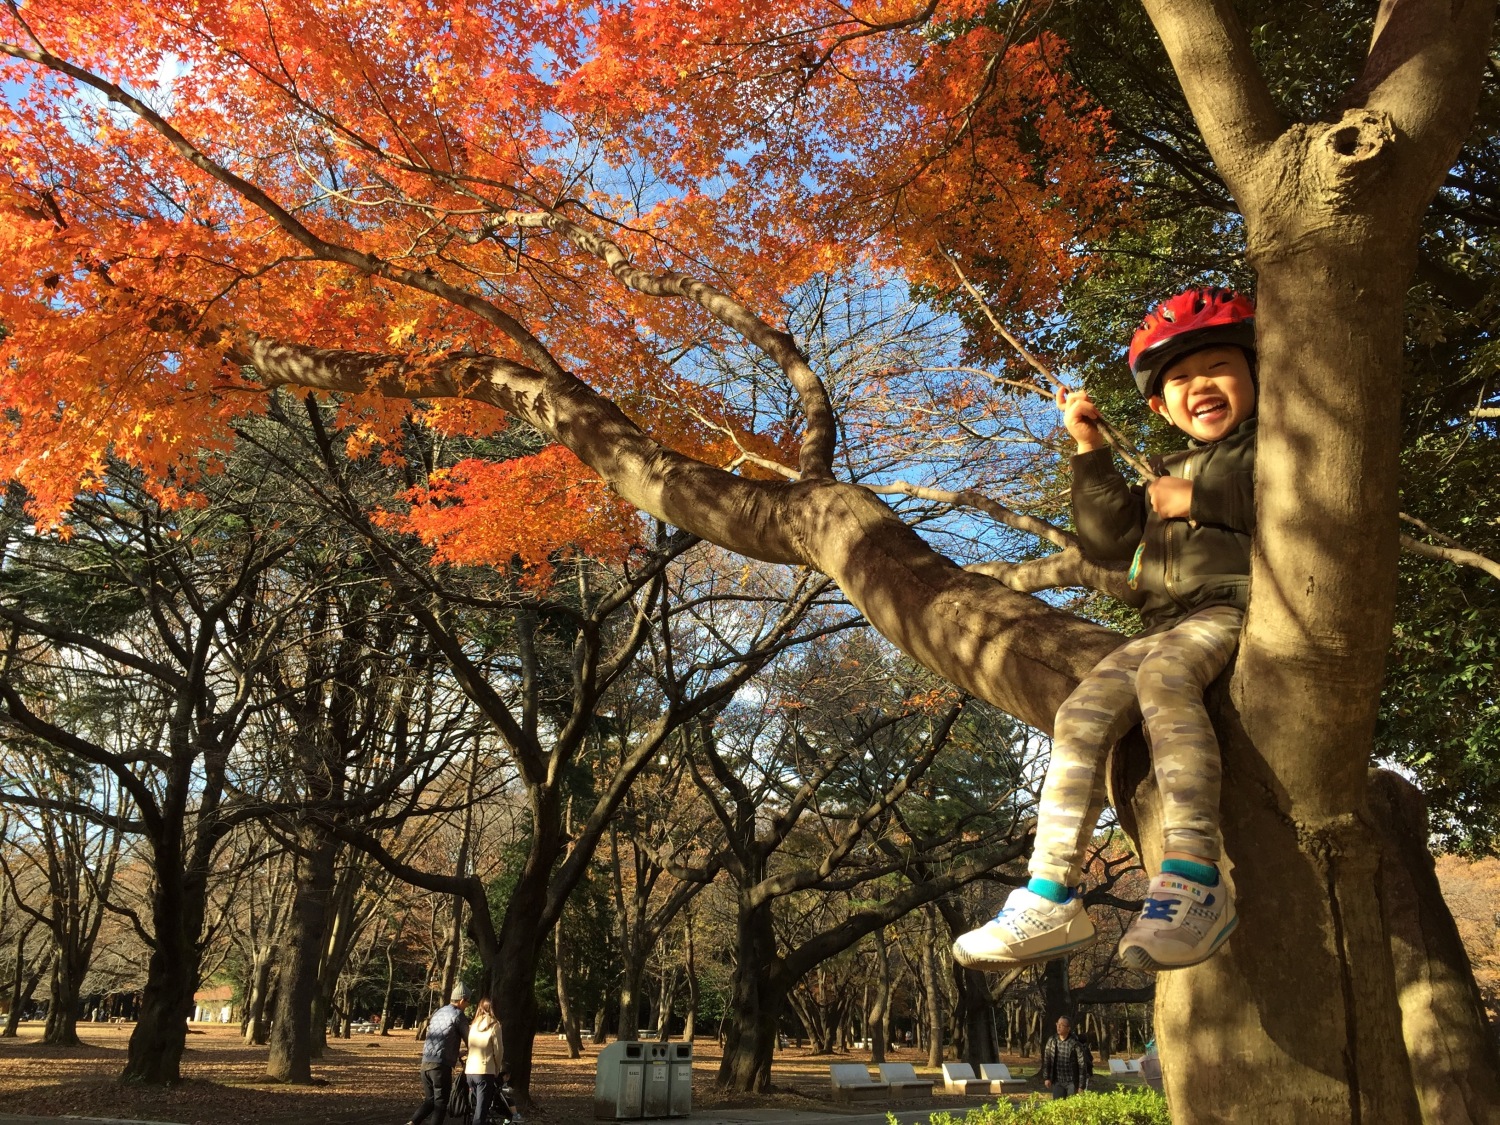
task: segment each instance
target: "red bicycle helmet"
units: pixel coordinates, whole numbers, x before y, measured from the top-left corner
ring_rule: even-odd
[[[1132,337],[1129,353],[1129,364],[1141,394],[1148,398],[1157,392],[1160,375],[1168,365],[1185,354],[1209,346],[1231,344],[1253,352],[1255,345],[1254,320],[1255,306],[1251,300],[1226,287],[1189,288],[1163,302],[1150,311]]]

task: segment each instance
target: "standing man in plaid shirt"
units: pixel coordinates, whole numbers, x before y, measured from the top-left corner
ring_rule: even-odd
[[[1044,1047],[1040,1074],[1046,1087],[1051,1090],[1054,1099],[1065,1098],[1087,1089],[1092,1072],[1092,1057],[1086,1045],[1072,1035],[1071,1021],[1066,1017],[1059,1017],[1056,1026],[1056,1035],[1048,1040]]]

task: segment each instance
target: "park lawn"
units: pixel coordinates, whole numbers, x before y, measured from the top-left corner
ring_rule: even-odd
[[[79,1024],[83,1047],[51,1047],[40,1044],[41,1023],[22,1024],[19,1039],[0,1039],[0,1113],[107,1117],[207,1125],[244,1122],[271,1125],[401,1125],[420,1101],[416,1067],[419,1049],[410,1031],[394,1032],[389,1036],[361,1035],[334,1041],[314,1069],[316,1087],[287,1087],[264,1081],[267,1048],[244,1045],[234,1025],[193,1024],[182,1066],[184,1082],[171,1089],[120,1086],[115,1080],[123,1067],[131,1024]],[[867,1054],[817,1055],[796,1046],[778,1052],[772,1073],[774,1092],[766,1095],[729,1094],[714,1089],[713,1080],[720,1057],[717,1043],[711,1037],[695,1043],[694,1107],[781,1106],[791,1109],[814,1109],[827,1104],[829,1061],[863,1061]],[[527,1120],[550,1124],[591,1120],[596,1047],[587,1044],[582,1059],[569,1060],[564,1042],[549,1034],[536,1039],[533,1090],[536,1103]],[[889,1061],[913,1062],[919,1074],[936,1078],[935,1106],[966,1107],[983,1101],[942,1096],[940,1072],[925,1067],[925,1054],[909,1049],[889,1052]],[[1005,1057],[1015,1073],[1034,1076],[1037,1061]]]

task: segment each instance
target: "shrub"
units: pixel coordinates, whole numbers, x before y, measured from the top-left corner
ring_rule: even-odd
[[[980,1107],[958,1116],[946,1111],[933,1114],[930,1119],[931,1125],[1171,1125],[1166,1102],[1160,1094],[1145,1088],[1132,1088],[1105,1093],[1086,1092],[1064,1100],[1053,1100],[1036,1093],[1019,1102],[1006,1101]]]

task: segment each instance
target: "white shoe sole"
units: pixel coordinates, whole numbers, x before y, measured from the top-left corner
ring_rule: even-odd
[[[1015,968],[1043,963],[1093,945],[1098,939],[1099,934],[1095,932],[1086,938],[1066,945],[1051,948],[1045,952],[1022,959],[1004,959],[980,957],[963,952],[955,943],[952,953],[955,961],[963,968],[981,971],[1007,971]]]
[[[1210,958],[1225,942],[1237,926],[1239,919],[1237,914],[1220,932],[1205,952],[1192,960],[1174,964],[1167,964],[1156,961],[1144,948],[1138,945],[1131,945],[1120,950],[1121,963],[1134,971],[1154,973],[1184,968],[1199,964]]]

